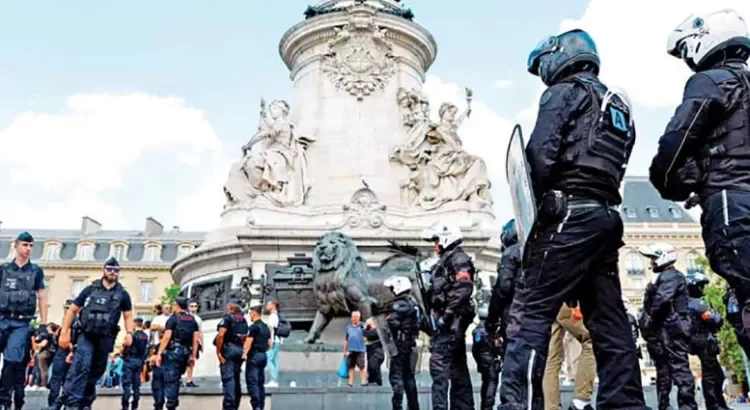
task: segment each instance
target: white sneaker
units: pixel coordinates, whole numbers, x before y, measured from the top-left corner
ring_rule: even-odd
[[[274,381],[270,381],[265,384],[265,387],[278,387],[278,382]]]

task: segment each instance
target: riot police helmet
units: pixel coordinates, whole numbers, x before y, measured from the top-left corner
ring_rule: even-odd
[[[666,243],[655,243],[639,248],[637,252],[650,259],[652,268],[654,272],[661,272],[673,265],[676,261],[678,256],[678,252],[677,248],[670,244]]]
[[[517,231],[516,226],[515,219],[512,219],[503,226],[501,234],[501,241],[502,245],[506,248],[511,246],[516,243],[517,243],[518,239]]]
[[[404,294],[408,292],[412,289],[412,284],[409,278],[404,276],[400,276],[394,275],[386,279],[383,283],[384,286],[390,289],[390,290],[395,296],[399,296]]]
[[[426,241],[435,243],[439,246],[441,250],[445,250],[452,246],[456,246],[463,241],[463,235],[458,227],[440,222],[436,222],[427,228],[422,232],[422,239]]]
[[[705,286],[710,283],[710,278],[706,274],[699,272],[694,273],[690,273],[686,275],[686,279],[688,287],[688,291],[692,296],[697,297],[702,297]]]
[[[750,56],[750,35],[744,19],[735,11],[730,8],[702,15],[692,14],[676,27],[669,37],[667,43],[667,53],[684,61],[690,69],[696,72],[712,68],[715,64],[725,61],[736,60],[747,61]]]
[[[581,72],[591,72],[597,76],[600,68],[600,61],[595,43],[592,38],[586,31],[579,29],[574,29],[558,35],[545,37],[530,53],[527,60],[527,72],[540,77],[544,84],[550,86],[570,75]]]

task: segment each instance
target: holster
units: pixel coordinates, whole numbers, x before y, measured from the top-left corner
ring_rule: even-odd
[[[563,192],[556,190],[552,190],[543,194],[538,205],[538,213],[537,218],[540,223],[547,225],[557,224],[563,221],[568,211],[568,201]]]

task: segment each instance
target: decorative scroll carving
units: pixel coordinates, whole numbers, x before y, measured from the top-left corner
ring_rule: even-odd
[[[489,193],[490,183],[485,162],[479,157],[469,154],[463,149],[461,140],[457,131],[461,124],[470,114],[471,90],[467,89],[468,109],[457,118],[458,109],[453,103],[443,103],[439,108],[439,123],[431,123],[429,116],[429,101],[420,91],[400,88],[397,96],[398,102],[402,110],[402,121],[406,128],[406,142],[394,148],[389,159],[405,166],[410,170],[409,178],[401,183],[403,201],[426,210],[433,210],[449,202],[464,201],[478,209],[487,208],[493,204]]]
[[[277,206],[285,207],[302,205],[311,187],[308,169],[306,150],[315,140],[309,137],[298,135],[289,119],[290,107],[286,101],[278,100],[272,102],[267,113],[265,101],[261,100],[260,122],[257,132],[246,145],[242,147],[242,159],[233,164],[224,190],[227,200],[227,206],[241,205],[261,196]]]
[[[385,39],[386,30],[377,26],[374,19],[374,12],[358,9],[351,11],[349,23],[341,27],[335,28],[335,36],[328,44],[329,50],[323,57],[323,70],[336,87],[349,93],[360,101],[378,89],[383,89],[395,72],[395,58],[392,52],[392,47]]]
[[[358,227],[362,225],[368,225],[373,228],[378,228],[383,224],[384,218],[385,205],[380,204],[376,194],[363,181],[364,187],[358,190],[353,194],[349,204],[343,205],[343,210],[347,212],[345,217],[347,224],[351,227]]]

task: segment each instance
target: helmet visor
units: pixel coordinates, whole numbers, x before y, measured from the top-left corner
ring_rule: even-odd
[[[554,52],[556,50],[558,43],[557,37],[553,36],[548,36],[543,39],[531,52],[528,57],[527,62],[527,71],[532,74],[539,75],[539,60],[541,56]]]

